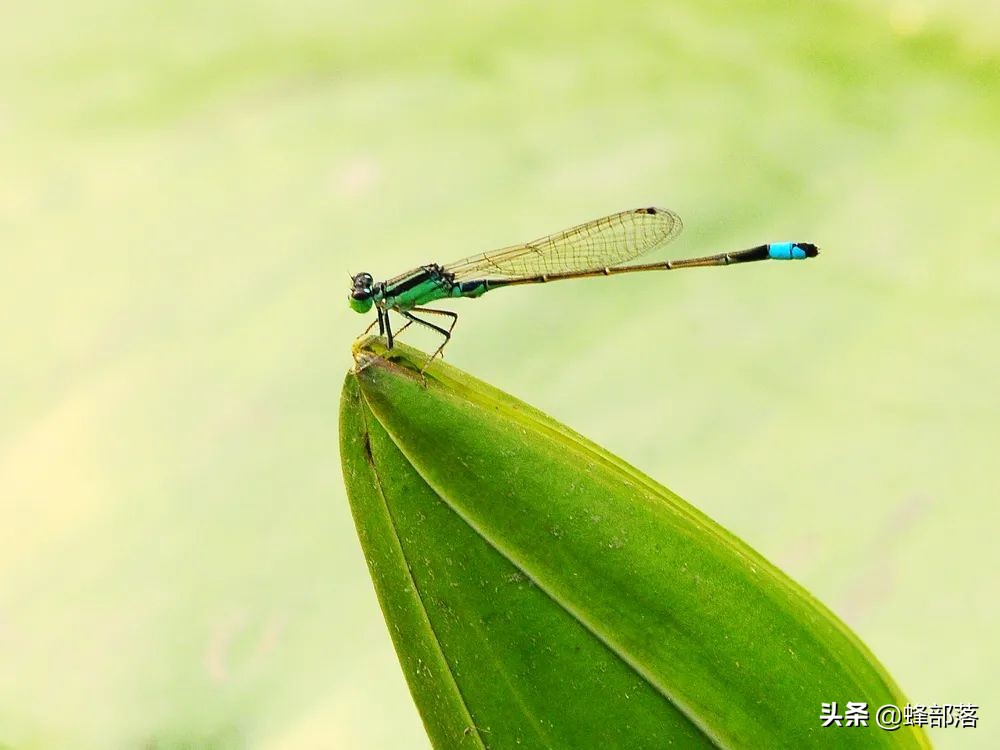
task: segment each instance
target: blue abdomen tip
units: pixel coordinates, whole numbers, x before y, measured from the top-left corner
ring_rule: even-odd
[[[813,245],[806,243],[781,242],[768,244],[768,254],[769,258],[786,260],[795,259],[803,259],[809,257],[814,257],[818,252],[817,248]]]

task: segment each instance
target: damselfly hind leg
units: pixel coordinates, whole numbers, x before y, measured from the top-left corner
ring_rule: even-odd
[[[407,322],[401,327],[397,329],[395,333],[395,337],[397,338],[407,329],[412,325],[413,320],[407,320]]]
[[[422,374],[435,358],[442,353],[444,348],[450,340],[454,328],[458,319],[458,314],[451,311],[429,308],[414,307],[411,311],[404,311],[400,313],[411,322],[416,322],[437,332],[443,336],[443,340],[439,347],[434,351],[421,368]],[[412,314],[413,310],[421,313],[439,315],[447,317],[451,319],[447,329],[429,322]]]

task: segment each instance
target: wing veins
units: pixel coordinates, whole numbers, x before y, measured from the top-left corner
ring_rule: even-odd
[[[456,281],[493,278],[508,279],[562,272],[585,271],[624,264],[673,240],[682,230],[682,221],[670,210],[641,208],[610,215],[528,242],[470,256],[445,266],[445,271],[453,275]]]

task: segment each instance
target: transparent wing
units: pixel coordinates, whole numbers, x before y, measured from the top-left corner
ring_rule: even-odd
[[[610,215],[524,244],[475,255],[445,266],[445,270],[453,275],[456,281],[479,279],[511,279],[556,273],[593,270],[623,264],[673,240],[682,231],[682,223],[679,217],[669,210],[657,208],[641,208]]]

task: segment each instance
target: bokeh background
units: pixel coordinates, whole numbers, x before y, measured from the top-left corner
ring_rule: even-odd
[[[0,10],[0,748],[259,748],[265,750],[428,747],[375,600],[339,477],[337,404],[353,338],[369,323],[346,308],[349,270],[386,275],[531,238],[620,209],[652,204],[674,208],[687,222],[674,255],[702,254],[784,239],[817,241],[825,251],[817,261],[591,280],[512,290],[452,306],[462,315],[448,360],[543,409],[651,474],[746,540],[816,594],[861,635],[915,703],[979,703],[981,727],[934,732],[939,748],[997,747],[1000,610],[996,602],[1000,352],[1000,5],[989,0],[670,2],[465,3],[299,0],[10,3]]]

